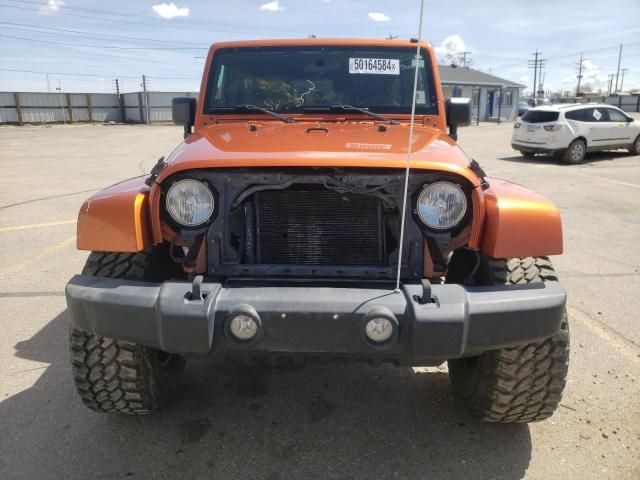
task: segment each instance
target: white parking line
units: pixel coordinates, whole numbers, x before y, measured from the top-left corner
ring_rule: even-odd
[[[26,259],[20,263],[6,268],[0,271],[0,278],[4,277],[8,274],[13,273],[22,269],[66,247],[76,241],[76,235],[67,239],[45,250],[40,253]]]
[[[637,344],[628,339],[621,334],[604,323],[594,319],[580,310],[568,304],[567,309],[570,321],[578,321],[592,332],[598,336],[611,346],[616,347],[618,351],[627,357],[631,362],[640,362],[640,349]]]
[[[616,180],[608,178],[603,176],[599,176],[591,175],[576,171],[572,171],[573,174],[583,177],[590,178],[600,181],[605,181],[616,184],[620,185],[627,186],[634,188],[640,188],[640,185]]]
[[[77,220],[68,220],[35,224],[31,224],[0,228],[0,233],[5,232],[9,232],[23,230],[27,229],[49,227],[63,225],[71,224],[75,224]]]

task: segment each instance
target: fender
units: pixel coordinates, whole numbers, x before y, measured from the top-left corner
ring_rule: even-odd
[[[143,250],[151,245],[148,198],[149,194],[149,188],[145,183],[146,175],[116,184],[97,193],[84,202],[79,212],[77,226],[77,248],[83,250],[109,252],[137,252]]]
[[[560,215],[554,204],[544,197],[526,188],[516,184],[493,178],[487,178],[490,188],[484,192],[485,202],[485,220],[482,238],[482,249],[489,257],[500,258],[555,255],[562,253],[563,249],[562,228]]]

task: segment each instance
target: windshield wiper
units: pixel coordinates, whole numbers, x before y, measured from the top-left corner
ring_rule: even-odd
[[[285,115],[275,112],[266,108],[254,105],[248,104],[241,105],[236,105],[232,110],[239,110],[258,111],[272,116],[278,119],[287,123],[294,123],[298,122],[294,119]]]
[[[392,119],[384,115],[372,112],[365,108],[349,105],[332,105],[325,107],[310,107],[304,108],[303,112],[323,112],[350,111],[362,113],[376,119],[388,122],[393,125],[400,125],[400,122]]]

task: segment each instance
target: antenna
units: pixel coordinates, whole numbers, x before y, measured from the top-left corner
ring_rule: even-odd
[[[416,98],[420,57],[420,43],[422,31],[422,24],[424,4],[424,0],[421,0],[418,27],[418,36],[416,50],[415,67],[412,104],[411,111],[407,156],[405,174],[402,214],[401,219],[399,251],[395,292],[400,293],[400,282],[402,263],[403,250],[406,215],[408,191],[408,186],[412,153],[415,120]]]

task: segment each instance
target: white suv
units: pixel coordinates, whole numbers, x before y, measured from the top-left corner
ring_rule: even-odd
[[[633,155],[640,155],[640,122],[636,121],[620,109],[604,104],[589,103],[585,104],[562,104],[536,107],[529,110],[515,123],[511,143],[513,148],[525,156],[532,156],[537,153],[561,155],[565,162],[573,164],[582,162],[587,151],[592,151],[608,149],[627,148]]]

